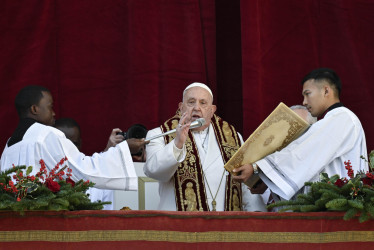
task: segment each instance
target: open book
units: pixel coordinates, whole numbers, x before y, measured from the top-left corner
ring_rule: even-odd
[[[232,170],[246,164],[250,164],[255,162],[274,152],[282,149],[302,134],[309,126],[307,122],[283,103],[281,102],[276,108],[261,124],[249,137],[229,161],[224,166],[226,170],[236,175],[238,173],[233,173]],[[253,175],[245,184],[252,188],[260,178],[256,175]]]

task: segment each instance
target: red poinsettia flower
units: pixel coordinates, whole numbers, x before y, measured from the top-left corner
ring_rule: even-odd
[[[343,180],[339,179],[333,184],[339,187],[341,187],[345,185],[345,182]]]
[[[66,183],[72,184],[71,185],[73,188],[75,185],[75,183],[72,179],[68,178],[66,179]]]
[[[373,180],[370,178],[369,178],[365,177],[367,178],[362,178],[362,180],[363,184],[367,185],[372,186],[372,184]]]
[[[60,185],[56,182],[50,179],[47,179],[45,182],[45,186],[53,192],[55,193],[59,191],[60,189]]]

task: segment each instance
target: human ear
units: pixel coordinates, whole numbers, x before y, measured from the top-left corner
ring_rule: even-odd
[[[211,115],[212,117],[215,112],[217,108],[216,105],[212,105],[211,110]]]
[[[30,108],[30,113],[33,115],[37,115],[38,113],[38,107],[36,105],[32,105]]]
[[[324,89],[324,94],[325,96],[329,94],[330,90],[331,89],[327,86],[325,86]]]

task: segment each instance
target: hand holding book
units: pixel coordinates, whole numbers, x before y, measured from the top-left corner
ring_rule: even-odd
[[[253,174],[253,168],[252,164],[270,154],[274,152],[282,149],[298,137],[309,127],[308,123],[283,103],[280,103],[276,108],[264,121],[250,136],[237,152],[234,155],[225,165],[224,168],[234,175],[238,175],[241,170],[240,178],[234,178],[243,182],[250,187],[253,187],[259,179],[259,176]],[[234,172],[234,169],[239,170]]]

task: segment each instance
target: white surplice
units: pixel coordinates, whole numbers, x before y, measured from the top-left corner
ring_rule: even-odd
[[[125,141],[111,148],[107,151],[102,153],[96,153],[91,156],[87,156],[80,152],[72,142],[65,137],[64,133],[55,128],[38,123],[34,123],[26,132],[22,140],[10,147],[6,146],[3,152],[0,162],[0,170],[3,171],[12,167],[12,164],[19,165],[33,166],[32,176],[41,169],[39,161],[43,159],[49,171],[65,156],[69,159],[66,165],[72,169],[72,179],[76,181],[82,179],[96,183],[95,187],[105,189],[137,190],[137,177],[128,146]]]
[[[114,190],[103,189],[93,188],[89,188],[89,190],[85,193],[89,194],[89,197],[92,202],[102,201],[103,202],[107,202],[109,201],[113,203],[111,204],[104,205],[103,210],[114,210]]]
[[[173,176],[179,165],[185,159],[186,153],[185,147],[181,150],[179,158],[175,156],[179,153],[173,141],[166,145],[163,136],[151,141],[146,147],[147,160],[144,168],[144,172],[147,176],[159,181],[159,186],[160,202],[158,208],[160,210],[176,211],[176,206]],[[209,133],[204,145],[208,144],[207,153],[202,146],[206,135],[202,132],[192,132],[198,149],[204,173],[205,173],[207,181],[204,179],[208,204],[212,211],[212,195],[215,196],[217,192],[216,205],[216,211],[224,211],[226,178],[228,172],[224,170],[224,164],[217,140],[212,125],[205,130]],[[242,184],[243,204],[244,211],[267,211],[260,195],[255,195],[250,193],[246,186]],[[147,138],[163,133],[160,128],[156,128],[148,132]],[[222,183],[218,191],[219,185],[223,174]],[[238,133],[241,142],[243,142],[242,138]],[[209,191],[208,184],[211,191]]]
[[[319,181],[319,177],[322,172],[326,173],[330,176],[337,174],[341,177],[348,177],[344,162],[349,160],[356,175],[358,170],[368,171],[368,165],[366,161],[360,158],[361,155],[367,158],[367,152],[365,136],[361,123],[355,114],[345,107],[338,107],[328,112],[325,117],[312,125],[309,130],[282,150],[274,153],[255,163],[261,168],[260,178],[266,183],[270,190],[285,199],[289,200],[297,191],[303,187],[305,182],[312,181]]]

